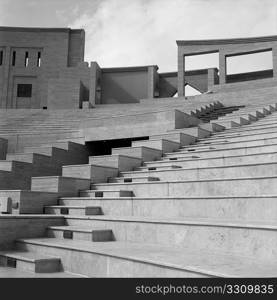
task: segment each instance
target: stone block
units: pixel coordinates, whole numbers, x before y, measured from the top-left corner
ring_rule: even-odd
[[[132,146],[134,147],[139,146],[144,146],[157,149],[162,150],[163,153],[172,152],[173,152],[179,149],[180,147],[180,143],[164,139],[159,139],[161,140],[148,140],[136,141],[132,142]]]
[[[104,166],[116,168],[120,171],[118,172],[132,170],[137,167],[141,166],[142,162],[142,159],[138,157],[134,157],[125,155],[114,154],[112,155],[94,156],[90,156],[89,159],[89,164]]]
[[[150,140],[154,140],[165,139],[179,143],[182,146],[193,144],[195,143],[197,139],[196,138],[195,136],[192,136],[188,134],[186,134],[182,132],[172,132],[174,133],[169,133],[158,135],[156,135],[150,136]]]
[[[112,148],[112,154],[119,154],[136,157],[142,159],[142,161],[150,161],[160,159],[162,156],[162,151],[157,149],[156,149],[143,146],[139,147]]]
[[[62,176],[67,177],[71,177],[88,179],[92,182],[107,182],[108,177],[114,177],[118,176],[118,169],[116,168],[104,166],[95,165],[89,164],[85,164],[87,165],[75,165],[63,166]]]
[[[57,193],[61,196],[76,196],[78,195],[80,190],[85,190],[89,188],[90,186],[90,182],[92,182],[88,179],[80,178],[76,178],[57,176],[49,176],[45,177],[33,177],[32,180],[31,189],[32,191],[53,192]]]

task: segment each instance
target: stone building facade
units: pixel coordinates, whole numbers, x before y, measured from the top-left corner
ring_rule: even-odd
[[[61,69],[71,67],[75,67],[84,61],[84,54],[85,34],[84,30],[59,29],[53,28],[49,29],[37,28],[20,28],[0,27],[0,88],[1,108],[40,108],[47,107],[48,87],[48,82],[50,78],[56,78]]]
[[[12,108],[35,109],[76,109],[91,108],[99,104],[137,103],[142,99],[164,98],[172,97],[178,93],[178,96],[185,96],[185,85],[190,85],[201,93],[238,89],[252,88],[259,80],[258,85],[270,86],[276,84],[277,64],[277,36],[255,38],[219,40],[177,41],[178,49],[178,72],[159,73],[158,65],[109,68],[103,68],[95,61],[89,63],[84,61],[85,33],[83,29],[57,28],[26,28],[0,27],[0,92],[1,108],[6,109]],[[232,75],[227,75],[226,68],[226,61],[228,57],[272,51],[273,69]],[[210,53],[219,53],[219,68],[206,68],[189,71],[185,71],[185,57]],[[236,83],[243,82],[241,87]]]

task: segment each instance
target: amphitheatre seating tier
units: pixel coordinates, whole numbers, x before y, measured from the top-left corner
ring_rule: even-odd
[[[36,111],[13,111],[0,112],[1,125],[0,135],[8,140],[7,159],[0,161],[0,174],[1,178],[0,205],[1,212],[12,214],[0,216],[0,247],[7,246],[0,253],[0,272],[10,272],[11,262],[16,268],[15,277],[27,273],[35,276],[40,271],[67,277],[73,274],[90,277],[141,277],[146,276],[161,277],[276,277],[276,254],[273,250],[277,242],[276,233],[277,157],[276,153],[277,137],[277,107],[275,99],[277,89],[267,87],[234,92],[218,93],[179,99],[142,100],[140,104],[105,105],[86,110]],[[110,155],[91,155],[85,143],[100,140],[127,138],[145,138],[131,143],[131,147],[113,147]],[[9,237],[1,231],[8,223],[11,229]],[[28,180],[29,188],[21,189],[22,177]],[[55,168],[55,174],[45,172]]]

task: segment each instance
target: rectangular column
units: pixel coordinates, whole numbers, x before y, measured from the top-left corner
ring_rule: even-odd
[[[91,106],[93,106],[96,104],[100,104],[101,102],[101,69],[97,62],[91,62],[90,71],[90,76],[89,91],[90,89],[89,96],[89,101]]]
[[[148,95],[148,99],[154,98],[159,96],[158,92],[158,80],[159,80],[157,72],[158,68],[157,66],[149,66],[148,69],[148,89],[147,93]]]
[[[221,50],[219,53],[219,64],[220,80],[220,84],[225,84],[226,82],[226,57],[225,52],[224,54]]]
[[[215,84],[218,84],[218,69],[216,68],[209,68],[208,71],[208,81],[207,86],[208,90],[212,90]]]
[[[184,73],[185,75],[185,58],[183,54],[183,53],[179,54],[178,55],[178,95],[179,97],[184,96],[185,96],[185,87],[184,89],[185,78]]]
[[[272,49],[273,65],[273,77],[277,78],[277,46],[274,46]]]
[[[5,50],[3,60],[3,86],[1,98],[1,108],[8,108],[8,95],[9,81],[10,61],[11,47],[6,47]]]

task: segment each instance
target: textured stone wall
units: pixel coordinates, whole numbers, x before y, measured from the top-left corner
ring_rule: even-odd
[[[148,98],[148,67],[133,67],[129,68],[118,68],[102,69],[101,92],[101,104],[131,103],[133,102],[135,103],[139,101],[139,99]],[[154,84],[150,82],[149,84]]]
[[[68,28],[60,29],[20,28],[0,27],[0,49],[3,49],[4,56],[3,63],[0,67],[0,95],[2,108],[15,108],[19,107],[30,108],[41,108],[48,105],[47,104],[48,79],[57,77],[60,70],[69,66],[76,66],[83,61],[84,55],[84,30],[72,30]],[[25,81],[27,79],[33,86],[34,92],[31,99],[22,101],[16,95],[17,84]],[[38,66],[38,58],[39,52],[41,57],[40,66]],[[26,65],[26,53],[28,53],[28,65]]]
[[[64,221],[63,217],[57,216],[36,216],[32,215],[28,216],[23,216],[17,215],[19,216],[0,215],[0,249],[9,249],[12,245],[15,240],[21,238],[25,238],[44,237],[47,226],[56,226],[63,225]]]

